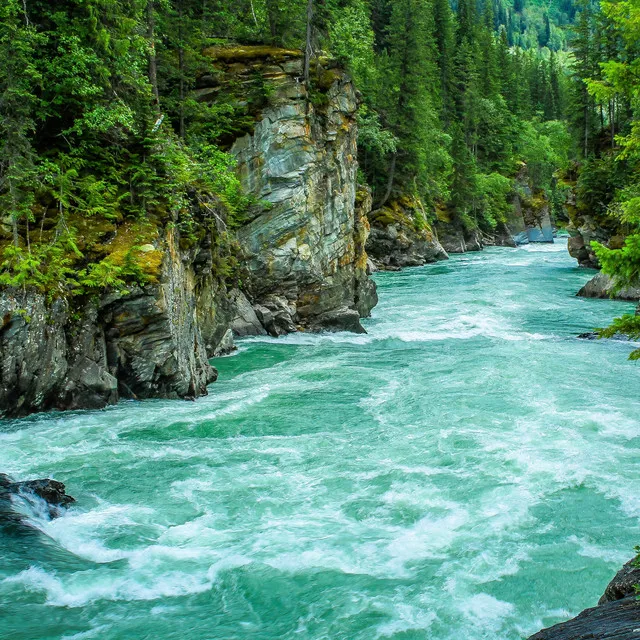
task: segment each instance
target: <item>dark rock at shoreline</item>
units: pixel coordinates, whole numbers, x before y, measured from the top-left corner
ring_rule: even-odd
[[[608,299],[612,298],[621,300],[636,301],[640,301],[640,288],[634,287],[624,287],[615,292],[615,281],[609,276],[601,272],[598,273],[578,291],[577,296],[581,297],[590,298]]]
[[[576,617],[568,621],[543,630],[531,636],[528,640],[637,640],[640,636],[640,602],[637,598],[635,587],[640,581],[640,569],[636,568],[633,560],[626,564],[616,575],[607,587],[597,606],[583,611]]]
[[[588,333],[583,333],[578,335],[577,337],[578,339],[591,340],[597,340],[599,337],[597,333],[595,332],[586,332]]]
[[[380,270],[398,270],[402,268],[422,265],[448,259],[448,255],[439,240],[433,228],[426,222],[421,202],[415,198],[404,196],[388,202],[384,206],[372,209],[368,215],[371,231],[366,243],[366,251]]]
[[[588,333],[583,333],[576,336],[578,339],[589,340],[597,340],[601,338],[597,332],[586,332]],[[631,341],[631,338],[629,336],[622,334],[616,334],[606,339],[615,340],[625,342]]]
[[[482,236],[478,230],[472,231],[465,231],[462,227],[449,224],[438,223],[438,236],[442,246],[448,254],[457,254],[471,252],[482,251],[484,244]]]
[[[595,607],[584,611],[575,618],[566,622],[541,631],[529,638],[529,640],[635,640],[639,637],[640,619],[640,602],[634,596]]]
[[[620,600],[629,596],[635,595],[636,591],[635,587],[640,584],[640,568],[636,563],[635,558],[624,565],[607,587],[603,595],[597,604],[601,605]]]

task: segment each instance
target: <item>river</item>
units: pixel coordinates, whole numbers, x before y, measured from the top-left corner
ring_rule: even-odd
[[[67,515],[52,521],[29,515],[42,534],[0,537],[0,638],[10,640],[175,640],[375,640],[517,640],[593,605],[612,576],[639,542],[640,493],[638,393],[640,368],[626,358],[632,347],[624,342],[579,340],[574,337],[634,308],[629,303],[578,299],[573,294],[593,274],[577,268],[562,243],[511,249],[497,248],[398,273],[377,274],[381,302],[366,325],[369,335],[294,335],[281,339],[246,339],[236,355],[216,361],[221,376],[208,397],[193,403],[176,401],[126,402],[105,411],[42,415],[0,426],[0,469],[17,478],[56,477],[79,502]]]

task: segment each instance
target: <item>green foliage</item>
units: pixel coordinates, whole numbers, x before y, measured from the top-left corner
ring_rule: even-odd
[[[568,163],[571,139],[564,123],[559,121],[550,121],[542,122],[537,119],[521,122],[519,137],[516,144],[516,149],[520,158],[526,162],[529,175],[536,187],[543,189],[550,195],[552,187],[552,179],[555,172],[565,167]]]
[[[254,203],[244,195],[226,147],[253,127],[256,116],[270,100],[271,85],[258,71],[249,83],[227,81],[220,87],[205,48],[231,42],[305,48],[307,33],[313,53],[334,56],[347,67],[363,97],[358,116],[360,172],[372,188],[376,204],[406,196],[416,201],[414,225],[425,229],[437,206],[448,210],[455,224],[489,231],[506,218],[516,168],[526,161],[533,188],[553,192],[553,171],[566,162],[568,142],[561,118],[566,99],[565,54],[549,51],[564,49],[565,29],[576,16],[567,0],[529,1],[515,8],[509,0],[459,0],[455,16],[447,0],[314,0],[308,25],[307,0],[132,0],[60,0],[54,3],[6,0],[0,8],[0,207],[3,211],[0,238],[4,250],[3,283],[10,286],[32,286],[62,294],[143,283],[150,277],[132,240],[123,258],[115,259],[99,238],[105,227],[117,235],[127,224],[147,221],[159,228],[176,226],[185,244],[194,244],[206,231],[220,242],[219,274],[232,273],[232,230],[243,223]],[[592,85],[580,84],[582,97],[594,103],[610,99],[612,87],[620,85],[636,67],[610,64]],[[327,103],[327,93],[310,82],[310,96],[316,105]],[[201,77],[215,90],[215,99],[200,100]],[[585,51],[591,47],[593,15],[586,16]],[[629,158],[634,150],[633,129],[624,132]],[[617,23],[627,15],[611,8],[610,22]]]
[[[640,340],[640,316],[630,315],[623,315],[622,317],[616,318],[608,328],[599,330],[598,334],[602,338],[611,338],[617,335],[623,335],[635,340]],[[635,349],[629,356],[629,360],[640,360],[640,349]]]
[[[626,286],[637,286],[640,282],[640,234],[634,234],[627,236],[624,246],[620,249],[609,249],[596,242],[591,243],[605,273],[615,277],[618,288]]]
[[[592,245],[604,272],[612,276],[618,287],[640,285],[640,191],[638,187],[640,172],[640,114],[638,107],[640,96],[640,9],[637,2],[625,0],[602,2],[601,7],[589,0],[580,0],[574,47],[574,88],[570,105],[572,127],[577,150],[582,158],[577,186],[578,211],[596,218],[600,227],[625,238],[622,248],[609,248],[596,242]],[[636,338],[640,335],[638,317],[624,316],[601,334],[624,333]],[[632,354],[632,359],[640,359],[640,350]]]
[[[330,26],[330,43],[332,53],[348,67],[358,87],[365,91],[374,91],[379,81],[379,71],[377,67],[374,52],[375,37],[371,27],[369,9],[367,3],[363,0],[356,0],[336,11]]]
[[[239,224],[251,203],[242,193],[231,159],[215,145],[225,132],[238,129],[237,111],[226,102],[207,109],[187,96],[204,64],[201,50],[205,40],[200,6],[185,0],[139,0],[129,3],[100,0],[64,0],[51,4],[9,0],[0,7],[0,54],[5,62],[0,68],[0,204],[4,226],[12,231],[0,237],[14,246],[3,248],[2,285],[18,287],[32,286],[56,296],[93,288],[120,287],[126,282],[143,282],[145,278],[132,256],[121,265],[100,252],[84,256],[73,239],[77,220],[91,219],[96,221],[82,228],[88,233],[101,229],[106,220],[118,226],[124,221],[154,218],[160,225],[175,221],[183,228],[203,225],[214,230]],[[160,104],[155,106],[154,94],[162,89]],[[167,37],[156,35],[160,27]],[[152,61],[158,72],[151,74]]]
[[[499,222],[506,222],[509,213],[512,207],[509,197],[513,191],[513,184],[510,179],[498,173],[495,172],[490,174],[477,174],[477,180],[478,206],[485,223],[493,231]]]

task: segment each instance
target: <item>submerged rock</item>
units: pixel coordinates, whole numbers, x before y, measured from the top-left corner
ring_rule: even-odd
[[[68,507],[75,502],[74,498],[66,493],[65,486],[62,482],[50,479],[41,479],[15,482],[5,474],[0,474],[0,524],[15,524],[20,522],[24,519],[24,515],[16,511],[13,501],[12,496],[19,496],[32,503],[42,501],[49,517],[56,517],[60,515],[60,509]]]
[[[632,560],[623,567],[609,584],[599,601],[598,606],[585,610],[573,619],[541,631],[531,636],[528,640],[637,640],[640,633],[640,603],[636,595],[636,587],[640,582],[640,571]]]

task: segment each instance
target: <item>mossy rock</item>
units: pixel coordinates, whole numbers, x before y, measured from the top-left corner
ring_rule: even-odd
[[[151,282],[156,283],[160,275],[165,252],[157,248],[159,240],[159,231],[158,226],[150,222],[144,221],[140,222],[125,223],[118,228],[114,238],[109,242],[101,246],[106,258],[115,265],[121,267],[129,263],[138,268],[143,275]]]
[[[218,46],[208,47],[204,49],[203,54],[211,59],[225,62],[244,61],[260,59],[268,59],[274,61],[282,61],[287,59],[304,57],[303,51],[297,50],[293,50],[263,45],[253,46],[229,45],[231,46]]]
[[[327,91],[338,81],[342,78],[342,73],[337,69],[320,69],[316,77],[316,85],[319,90],[323,91]]]

